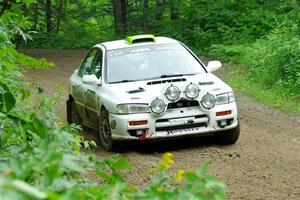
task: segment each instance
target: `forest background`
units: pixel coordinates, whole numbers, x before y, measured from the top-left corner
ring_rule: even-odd
[[[230,76],[237,77],[231,80],[231,84],[241,90],[252,95],[266,104],[291,112],[299,112],[300,76],[300,30],[299,26],[300,14],[299,10],[300,1],[294,0],[285,1],[281,0],[244,0],[240,1],[230,0],[218,0],[214,1],[200,0],[193,1],[187,0],[94,0],[90,1],[80,0],[38,0],[28,6],[15,6],[26,19],[33,40],[26,43],[19,37],[17,42],[20,48],[89,48],[100,42],[122,38],[128,35],[150,33],[157,35],[172,37],[181,41],[189,46],[200,56],[220,59],[224,62],[233,62],[235,66]]]
[[[183,199],[192,197],[212,199],[225,199],[226,188],[223,182],[214,177],[205,175],[206,163],[193,172],[181,172],[171,175],[166,172],[174,163],[170,154],[166,154],[154,169],[153,181],[149,187],[138,189],[128,185],[119,172],[132,166],[119,156],[115,156],[99,161],[94,156],[81,152],[80,148],[94,146],[93,142],[85,141],[78,133],[78,127],[61,122],[53,112],[53,105],[58,101],[59,95],[48,99],[41,98],[38,104],[33,100],[43,90],[37,85],[24,82],[19,69],[27,66],[38,68],[50,67],[49,63],[43,59],[37,60],[20,53],[16,49],[32,48],[36,49],[47,48],[89,48],[100,42],[121,38],[130,35],[149,33],[171,37],[179,40],[191,47],[200,57],[217,58],[227,63],[228,80],[236,89],[247,93],[270,106],[296,113],[300,111],[300,11],[300,1],[268,0],[221,0],[211,1],[199,0],[195,1],[187,0],[90,0],[0,0],[0,149],[0,199],[121,199],[136,199],[141,197],[167,199],[179,197]],[[105,184],[98,184],[84,178],[85,171],[91,172],[104,179]]]

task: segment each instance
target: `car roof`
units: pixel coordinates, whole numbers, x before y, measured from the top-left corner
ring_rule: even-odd
[[[108,50],[118,49],[123,48],[131,47],[142,46],[146,44],[147,45],[167,44],[173,44],[180,43],[176,40],[171,38],[165,37],[155,37],[155,42],[148,41],[144,42],[140,42],[132,44],[129,44],[127,40],[124,39],[120,40],[111,41],[105,42],[98,44],[103,46]],[[97,46],[96,44],[95,47]]]

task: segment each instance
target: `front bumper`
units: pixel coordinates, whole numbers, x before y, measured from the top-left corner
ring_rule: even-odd
[[[217,105],[213,109],[209,110],[199,107],[195,107],[175,109],[170,109],[160,116],[149,113],[122,115],[116,114],[110,114],[109,119],[111,126],[112,138],[115,140],[138,140],[142,133],[144,139],[161,139],[171,137],[177,137],[191,135],[211,135],[216,132],[235,128],[238,124],[236,103],[229,103],[231,104]],[[136,125],[132,126],[128,124],[131,121],[142,121],[147,119],[147,124],[143,125]],[[223,116],[216,116],[216,112],[231,111],[231,113]]]

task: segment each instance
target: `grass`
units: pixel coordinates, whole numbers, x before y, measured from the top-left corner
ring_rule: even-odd
[[[260,82],[250,78],[246,71],[245,71],[243,66],[239,66],[231,63],[232,64],[225,64],[224,68],[218,74],[222,76],[223,80],[233,87],[235,91],[241,92],[246,94],[252,97],[256,100],[270,107],[278,109],[288,114],[292,114],[299,115],[300,113],[300,101],[299,96],[292,98],[287,98],[283,96],[279,90],[265,88]]]

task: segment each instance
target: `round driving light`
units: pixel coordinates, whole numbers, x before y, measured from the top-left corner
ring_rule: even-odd
[[[174,101],[178,99],[179,99],[180,95],[180,89],[179,91],[178,87],[171,85],[171,86],[167,88],[166,92],[166,96],[169,100]]]
[[[154,99],[156,100],[153,100],[150,106],[150,107],[152,111],[153,112],[157,114],[160,114],[164,112],[165,110],[166,105],[165,104],[163,100],[159,99]]]
[[[216,101],[214,96],[210,94],[205,94],[202,98],[201,103],[204,108],[209,109],[213,108],[215,105]]]
[[[187,97],[193,99],[197,97],[198,97],[199,93],[199,89],[197,85],[190,83],[192,84],[187,85],[185,89],[186,95]]]

